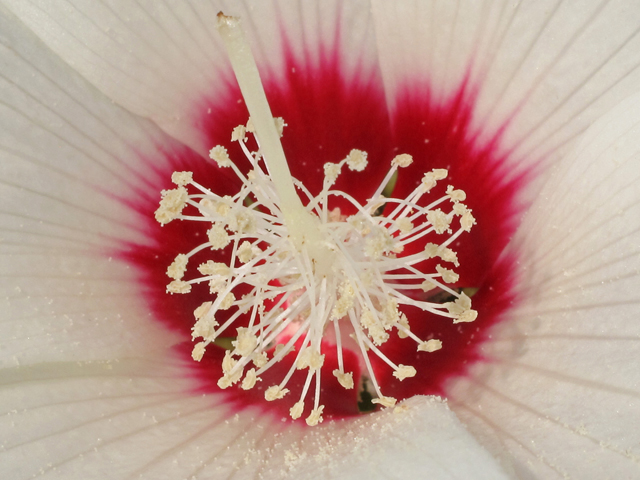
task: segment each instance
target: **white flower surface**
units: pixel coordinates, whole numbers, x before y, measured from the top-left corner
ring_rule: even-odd
[[[640,8],[635,1],[354,2],[206,2],[190,1],[2,0],[0,7],[0,306],[0,477],[9,479],[240,478],[455,478],[635,478],[639,472],[640,400],[640,99],[634,95],[640,84]],[[327,422],[313,429],[282,422],[256,407],[238,413],[217,394],[201,395],[185,361],[170,347],[184,340],[156,325],[142,297],[139,279],[129,265],[108,254],[124,244],[149,242],[136,211],[123,200],[155,179],[170,157],[191,148],[205,159],[211,147],[193,121],[199,100],[225,94],[230,71],[212,21],[219,10],[243,18],[263,76],[278,80],[284,66],[283,45],[311,66],[320,61],[322,41],[340,31],[336,45],[344,55],[344,76],[381,75],[390,112],[399,91],[414,79],[427,78],[435,101],[465,80],[476,87],[476,105],[471,124],[479,140],[503,131],[500,148],[508,154],[505,179],[533,171],[535,179],[517,197],[527,211],[503,258],[516,258],[517,299],[483,346],[484,361],[448,386],[448,402],[418,396],[399,405],[396,412],[379,412],[356,420]]]

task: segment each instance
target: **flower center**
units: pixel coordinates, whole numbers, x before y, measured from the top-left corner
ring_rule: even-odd
[[[179,254],[166,272],[173,280],[166,289],[171,293],[189,293],[193,284],[207,282],[215,300],[205,301],[196,311],[192,337],[199,340],[191,356],[200,362],[208,345],[231,339],[222,364],[223,374],[217,385],[223,389],[241,381],[242,389],[252,389],[266,371],[290,354],[296,358],[280,383],[267,387],[264,397],[271,402],[288,394],[287,384],[296,370],[308,370],[299,399],[289,411],[292,418],[300,418],[315,379],[313,405],[306,422],[312,426],[322,421],[321,374],[329,331],[337,352],[337,368],[332,373],[346,390],[354,387],[353,372],[344,370],[343,347],[359,352],[377,397],[372,402],[392,407],[396,400],[382,394],[369,358],[371,352],[387,364],[399,381],[417,374],[413,366],[396,364],[379,349],[394,328],[399,337],[413,339],[419,352],[433,352],[443,347],[438,339],[423,340],[411,332],[409,320],[398,308],[405,304],[451,319],[455,323],[472,321],[477,317],[468,296],[445,285],[458,281],[454,271],[437,264],[434,272],[425,272],[419,267],[431,257],[458,266],[457,255],[449,246],[476,222],[464,203],[465,193],[449,185],[445,195],[426,204],[425,196],[448,172],[439,168],[425,174],[420,184],[404,199],[387,198],[381,195],[398,170],[413,163],[410,155],[397,155],[375,193],[363,206],[346,192],[331,189],[345,164],[352,171],[363,171],[367,164],[366,153],[354,149],[342,162],[325,164],[323,190],[315,197],[290,175],[279,139],[284,122],[272,118],[253,60],[242,57],[248,50],[235,20],[221,16],[221,30],[227,42],[232,63],[251,116],[249,124],[235,128],[231,138],[239,144],[251,167],[246,177],[220,145],[211,150],[210,156],[219,166],[232,168],[243,185],[234,196],[219,196],[194,181],[191,172],[175,172],[171,178],[178,188],[163,191],[156,219],[163,225],[175,219],[207,222],[207,240],[186,254]],[[227,253],[227,262],[203,261],[197,268],[202,276],[183,281],[190,258],[202,257],[213,248]],[[352,205],[357,213],[344,219],[339,209],[329,210],[331,197],[339,197]],[[445,240],[428,244],[420,252],[402,256],[406,246],[416,241],[424,242],[426,235]],[[438,288],[456,300],[444,303],[425,301],[422,293]],[[260,149],[252,153],[248,148],[246,132],[254,133]],[[231,315],[220,325],[216,313],[229,310]],[[307,202],[302,202],[295,187],[301,191]]]

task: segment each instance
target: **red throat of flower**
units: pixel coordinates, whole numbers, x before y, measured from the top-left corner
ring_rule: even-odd
[[[211,149],[212,164],[182,158],[179,167],[194,171],[173,173],[174,188],[163,191],[156,219],[167,227],[151,227],[158,246],[150,249],[137,248],[126,256],[141,268],[149,286],[151,307],[161,320],[183,334],[189,332],[196,343],[187,348],[195,361],[190,364],[206,391],[224,389],[228,399],[240,405],[266,402],[265,408],[297,418],[304,414],[309,425],[316,425],[325,417],[352,415],[417,394],[445,392],[445,379],[465,373],[471,362],[480,360],[477,347],[510,300],[508,262],[494,264],[513,227],[515,182],[501,183],[495,173],[501,161],[491,147],[482,149],[470,144],[464,129],[469,110],[461,94],[448,108],[425,112],[409,107],[402,115],[430,119],[429,124],[410,119],[408,124],[444,128],[456,121],[455,134],[435,135],[426,143],[422,131],[411,141],[403,141],[409,154],[393,155],[392,143],[379,148],[380,136],[374,131],[367,142],[355,131],[359,143],[348,148],[374,146],[374,151],[352,150],[340,161],[300,149],[300,139],[286,140],[302,118],[288,118],[288,97],[276,91],[274,105],[290,123],[283,140],[289,158],[308,158],[309,168],[296,161],[289,164],[298,180],[289,175],[290,189],[282,184],[289,166],[277,165],[278,154],[264,129],[269,127],[279,146],[284,122],[254,111],[243,88],[252,118],[248,125],[215,133],[245,113],[232,100],[212,133],[215,143],[230,135],[235,144]],[[359,88],[359,95],[348,95],[352,111],[362,111],[392,136],[384,111],[370,117],[371,103],[383,107],[381,90]],[[316,95],[335,94],[337,74],[328,82],[317,76],[318,85],[302,85]],[[206,185],[213,172],[229,180]],[[164,295],[165,269],[172,280],[166,290],[174,295]],[[466,190],[469,196],[444,181],[445,177]],[[256,130],[256,142],[246,134]],[[306,137],[305,148],[315,142]],[[473,215],[462,201],[474,207]],[[305,94],[295,90],[291,98]]]

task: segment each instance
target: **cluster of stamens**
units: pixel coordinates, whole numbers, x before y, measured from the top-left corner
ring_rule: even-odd
[[[458,282],[458,274],[438,263],[433,272],[424,272],[420,265],[430,259],[438,259],[449,266],[458,266],[457,254],[449,247],[463,232],[470,230],[475,221],[469,209],[462,203],[467,195],[449,185],[445,195],[425,205],[423,198],[448,172],[440,168],[426,173],[418,186],[404,199],[383,197],[383,192],[398,170],[413,163],[410,155],[396,155],[387,174],[364,206],[346,192],[331,189],[345,165],[352,171],[362,171],[367,165],[366,153],[354,150],[340,163],[326,163],[322,191],[315,197],[299,181],[293,181],[304,199],[306,214],[313,219],[311,231],[295,232],[295,222],[287,221],[278,194],[262,160],[260,150],[251,153],[247,145],[247,132],[253,131],[250,124],[234,128],[232,140],[238,142],[251,166],[246,176],[230,159],[224,146],[213,147],[209,156],[221,167],[232,168],[242,185],[234,196],[220,196],[194,181],[190,172],[175,172],[171,178],[178,188],[163,191],[156,218],[162,225],[176,219],[208,223],[207,241],[187,253],[178,255],[166,272],[172,280],[166,288],[170,294],[188,294],[194,284],[207,283],[212,296],[194,311],[193,339],[201,339],[192,350],[193,360],[200,361],[209,345],[219,339],[232,337],[231,347],[226,350],[218,386],[223,389],[239,382],[242,389],[252,389],[263,374],[287,355],[296,356],[281,382],[265,389],[266,401],[281,399],[290,392],[286,386],[296,370],[308,370],[299,398],[290,410],[292,419],[302,416],[312,383],[315,391],[312,409],[306,420],[310,426],[322,422],[323,407],[320,402],[321,374],[326,352],[335,347],[338,367],[332,373],[346,390],[354,388],[353,373],[344,369],[343,347],[359,352],[376,396],[372,401],[390,408],[397,400],[382,393],[368,356],[375,355],[385,362],[399,381],[417,374],[414,366],[396,364],[380,350],[394,329],[399,338],[411,338],[419,352],[433,352],[443,347],[440,339],[423,340],[414,334],[400,306],[407,305],[451,319],[453,323],[473,321],[477,316],[467,295],[447,285]],[[338,207],[330,210],[329,201],[333,197],[351,205],[356,213],[345,218]],[[440,303],[424,300],[428,291],[437,289],[447,293],[454,301]],[[188,264],[194,256],[199,259],[198,276],[184,280]],[[227,261],[223,263],[203,258],[212,250],[219,250]],[[402,254],[410,243],[419,241],[425,247],[416,253]],[[425,237],[443,239],[436,243],[426,243]],[[281,131],[284,123],[277,118],[277,125]],[[217,315],[226,310],[224,321]]]

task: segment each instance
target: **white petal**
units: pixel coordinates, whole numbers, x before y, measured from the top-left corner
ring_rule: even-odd
[[[354,421],[327,423],[315,428],[284,423],[257,410],[242,411],[238,416],[213,396],[185,395],[190,380],[180,377],[180,368],[167,368],[165,360],[151,357],[144,360],[78,364],[63,363],[21,368],[2,376],[0,403],[0,476],[18,480],[32,478],[75,480],[186,478],[280,478],[312,479],[317,478],[415,478],[424,474],[433,479],[499,479],[506,478],[494,459],[479,445],[441,401],[425,397],[408,400],[396,411],[379,412]]]
[[[494,458],[489,455],[466,430],[446,404],[436,397],[414,397],[398,405],[396,409],[373,414],[359,420],[347,428],[339,424],[315,435],[311,433],[301,442],[301,446],[291,445],[288,457],[290,472],[295,478],[392,479],[428,478],[432,480],[475,479],[506,479],[507,477]]]
[[[166,359],[149,356],[143,360],[126,359],[110,362],[64,362],[44,364],[4,371],[0,383],[0,444],[0,474],[3,478],[20,480],[34,477],[65,480],[147,478],[191,478],[206,466],[226,478],[235,463],[241,464],[248,445],[256,443],[250,434],[248,441],[243,441],[243,431],[248,431],[251,422],[260,425],[250,414],[234,422],[228,422],[229,410],[215,398],[185,394],[190,385],[180,368],[167,368]]]
[[[571,142],[596,118],[637,89],[640,82],[640,10],[635,0],[561,2],[554,0],[516,2],[508,0],[466,3],[413,0],[389,2],[374,0],[374,18],[382,71],[392,111],[399,93],[408,85],[421,94],[428,89],[434,105],[447,101],[466,81],[468,98],[473,99],[476,94],[473,124],[481,137],[494,137],[503,126],[502,143],[512,162],[528,168],[535,164],[549,164],[562,157]]]
[[[0,337],[2,344],[1,366],[8,366],[52,360],[87,360],[158,349],[167,345],[168,338],[160,331],[149,332],[148,314],[132,287],[135,281],[129,267],[110,257],[127,242],[146,243],[145,235],[137,226],[140,222],[136,212],[120,200],[144,194],[145,182],[155,175],[149,161],[160,167],[167,161],[159,146],[170,152],[174,147],[166,135],[148,121],[141,121],[104,98],[20,26],[19,22],[0,7],[0,63],[2,67],[0,77],[0,218],[1,308]]]
[[[375,46],[367,1],[362,0],[346,2],[335,0],[318,2],[264,1],[197,2],[175,1],[170,2],[117,0],[108,3],[91,0],[72,0],[62,4],[41,0],[5,0],[6,4],[59,55],[111,98],[132,111],[150,118],[178,138],[205,153],[211,148],[196,123],[206,114],[209,101],[215,104],[216,100],[227,98],[235,81],[214,25],[217,12],[223,10],[226,14],[241,16],[259,63],[272,80],[283,74],[285,46],[291,50],[295,58],[309,64],[319,64],[321,55],[330,56],[335,41],[339,42],[347,76],[363,74],[362,65],[367,66],[367,75],[375,66]]]
[[[461,381],[451,394],[462,403],[457,410],[494,451],[512,459],[514,469],[527,478],[562,478],[566,473],[573,478],[635,478],[640,470],[640,407],[640,323],[637,318],[640,307],[640,173],[640,94],[635,94],[589,128],[571,155],[553,169],[551,177],[526,217],[514,245],[519,264],[518,285],[521,300],[494,332],[494,339],[487,348],[488,364],[478,368],[472,382]]]

